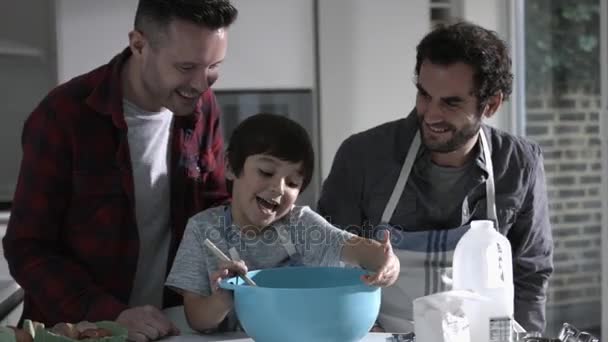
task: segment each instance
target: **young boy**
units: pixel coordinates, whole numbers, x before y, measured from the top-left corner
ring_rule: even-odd
[[[232,205],[206,209],[190,219],[166,284],[183,295],[186,316],[191,329],[203,332],[217,328],[223,322],[221,330],[234,330],[237,326],[234,315],[229,315],[233,307],[232,293],[218,287],[219,281],[235,273],[244,274],[248,269],[260,269],[292,265],[321,266],[338,266],[343,262],[375,272],[362,278],[364,282],[372,286],[389,286],[395,282],[399,273],[399,262],[393,251],[387,234],[383,243],[361,238],[333,226],[309,208],[294,205],[300,192],[304,190],[311,180],[314,166],[314,154],[308,134],[300,125],[285,117],[271,114],[258,114],[243,121],[235,130],[229,142],[227,153],[227,171],[228,187],[232,194]],[[208,238],[234,262],[224,264],[202,243]]]

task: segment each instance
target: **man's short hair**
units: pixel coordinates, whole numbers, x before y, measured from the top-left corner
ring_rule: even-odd
[[[505,42],[499,38],[496,32],[485,29],[477,25],[466,22],[461,22],[446,26],[439,26],[424,37],[417,47],[415,74],[418,78],[422,63],[427,60],[434,64],[448,65],[459,62],[465,63],[473,68],[474,93],[478,100],[479,109],[483,108],[489,98],[502,91],[504,101],[508,99],[512,91],[512,84],[513,76],[511,70],[511,59]]]
[[[148,35],[153,41],[157,41],[159,37],[153,37],[163,31],[169,24],[172,20],[177,19],[184,20],[213,30],[228,27],[236,20],[238,13],[237,9],[231,4],[229,0],[139,0],[135,18],[135,29]]]

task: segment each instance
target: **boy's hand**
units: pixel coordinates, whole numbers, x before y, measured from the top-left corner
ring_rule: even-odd
[[[382,244],[384,258],[384,262],[380,266],[377,272],[374,274],[363,275],[362,280],[367,284],[371,286],[387,287],[395,283],[399,276],[400,270],[400,262],[397,256],[393,252],[392,246],[390,242],[390,232],[385,230],[384,241]]]
[[[237,274],[242,275],[246,274],[248,271],[246,264],[242,261],[237,261],[225,262],[221,261],[218,266],[218,270],[211,275],[210,278],[211,287],[213,294],[217,294],[222,300],[224,302],[229,305],[232,305],[232,295],[231,291],[225,290],[219,287],[221,280],[227,278],[233,277],[237,275]]]
[[[226,278],[233,277],[237,274],[244,274],[248,271],[244,261],[220,261],[218,265],[218,269],[210,275],[210,281],[211,295],[203,296],[197,293],[187,291],[187,290],[182,291],[184,298],[184,307],[189,324],[192,329],[201,332],[205,332],[216,329],[222,322],[233,308],[233,298],[232,291],[220,288],[219,286],[221,281]]]

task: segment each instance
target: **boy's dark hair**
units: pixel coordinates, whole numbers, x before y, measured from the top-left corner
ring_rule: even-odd
[[[294,163],[302,162],[301,174],[303,178],[303,182],[300,188],[301,192],[305,190],[311,180],[314,168],[314,153],[311,141],[307,132],[300,124],[284,116],[264,113],[260,113],[247,118],[236,127],[231,136],[227,150],[227,156],[228,164],[235,176],[240,177],[246,158],[256,154],[266,154],[282,160]],[[228,180],[228,189],[232,192],[232,182]]]
[[[474,94],[477,98],[479,109],[483,108],[490,97],[502,92],[503,100],[507,100],[511,93],[513,76],[511,70],[511,59],[505,42],[499,38],[495,32],[467,22],[460,22],[446,26],[439,26],[424,37],[417,47],[415,74],[418,78],[422,63],[427,60],[434,64],[447,65],[462,62],[472,67],[474,71]]]
[[[151,36],[152,41],[158,41],[158,34],[163,32],[170,22],[175,19],[185,20],[213,30],[228,27],[236,20],[238,13],[237,9],[231,4],[229,0],[139,0],[135,18],[135,29],[148,35]]]

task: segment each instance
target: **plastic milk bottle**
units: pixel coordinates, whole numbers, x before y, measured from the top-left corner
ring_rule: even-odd
[[[507,238],[500,234],[494,227],[493,221],[485,220],[471,221],[471,226],[468,232],[464,234],[458,243],[454,252],[453,265],[453,290],[471,290],[490,300],[484,301],[467,301],[464,305],[464,311],[469,320],[470,326],[471,342],[509,342],[513,341],[512,332],[512,323],[514,307],[514,295],[511,246]]]

